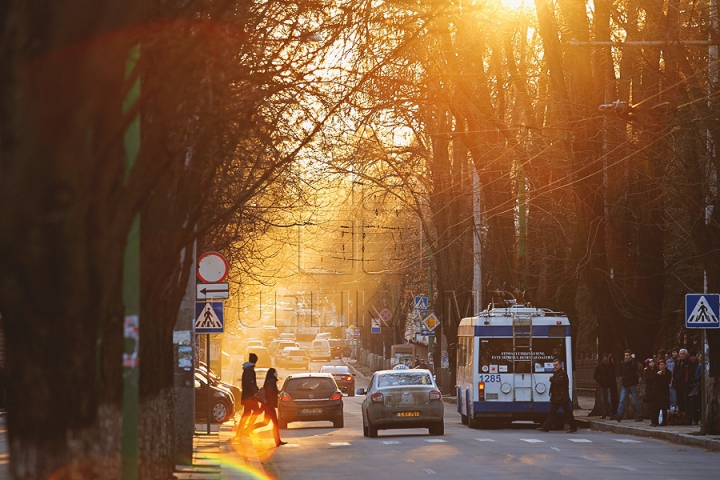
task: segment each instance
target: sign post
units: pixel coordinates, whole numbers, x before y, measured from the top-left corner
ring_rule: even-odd
[[[685,310],[686,328],[691,329],[702,329],[701,380],[701,431],[707,431],[707,410],[706,406],[707,402],[706,380],[707,376],[706,365],[707,365],[706,330],[711,328],[716,329],[720,328],[720,294],[686,294]]]

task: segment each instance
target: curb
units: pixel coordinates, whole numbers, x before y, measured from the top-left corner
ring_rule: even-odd
[[[673,443],[703,448],[713,451],[720,451],[720,438],[715,438],[716,436],[693,435],[689,434],[664,431],[652,428],[623,426],[622,424],[615,424],[603,422],[599,422],[575,417],[576,421],[585,428],[597,431],[636,436],[664,440]]]

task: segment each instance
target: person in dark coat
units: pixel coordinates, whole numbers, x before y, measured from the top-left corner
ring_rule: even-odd
[[[650,417],[651,421],[651,425],[657,418],[653,419],[653,414],[656,410],[655,403],[654,384],[658,378],[654,359],[648,358],[645,362],[645,367],[643,373],[643,379],[645,386],[644,404],[645,403],[644,409]]]
[[[601,363],[598,364],[595,370],[594,379],[598,385],[599,399],[601,406],[601,419],[612,416],[612,406],[611,402],[612,396],[612,389],[617,389],[614,367],[609,361],[609,353],[603,353]]]
[[[555,424],[558,410],[562,408],[565,418],[565,422],[569,424],[570,428],[569,433],[574,433],[578,431],[572,410],[572,404],[569,392],[569,379],[567,374],[563,369],[559,359],[555,359],[553,363],[554,374],[550,379],[551,384],[550,389],[550,400],[551,404],[548,416],[544,424],[538,429],[549,433],[551,426]]]
[[[276,410],[278,403],[279,390],[277,385],[278,381],[278,375],[275,368],[269,368],[265,379],[263,387],[265,399],[265,403],[261,404],[266,419],[260,425],[267,425],[271,419],[273,426],[273,432],[276,445],[279,446],[287,444],[287,442],[281,440],[278,420]]]
[[[255,419],[262,412],[259,401],[255,398],[258,391],[255,368],[258,358],[255,353],[249,353],[248,362],[243,364],[243,371],[241,379],[242,392],[241,397],[241,402],[244,409],[238,424],[237,435],[245,434],[252,429]]]
[[[666,361],[663,359],[658,359],[658,370],[656,374],[656,379],[652,384],[652,391],[654,411],[651,412],[651,426],[667,425],[667,416],[670,405],[670,379],[672,374],[666,367]],[[662,420],[659,419],[662,414]]]

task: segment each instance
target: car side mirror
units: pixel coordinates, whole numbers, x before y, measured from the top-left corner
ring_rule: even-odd
[[[366,395],[366,390],[361,388],[356,391],[356,394],[361,395]]]

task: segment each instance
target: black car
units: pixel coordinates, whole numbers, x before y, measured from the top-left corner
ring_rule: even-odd
[[[330,345],[331,356],[334,360],[335,358],[340,359],[343,357],[343,348],[344,340],[335,338],[329,338],[328,341]]]
[[[211,385],[216,387],[220,387],[230,391],[233,395],[236,402],[239,402],[241,399],[241,389],[235,385],[231,383],[222,381],[217,374],[215,374],[213,370],[210,370],[210,377]],[[204,377],[202,378],[207,378],[206,365],[204,362],[200,362],[195,371]]]
[[[322,373],[304,373],[289,376],[285,381],[281,390],[278,408],[278,423],[280,428],[285,429],[289,423],[299,421],[331,421],[336,428],[344,427],[343,406],[343,395],[331,375]]]
[[[223,423],[231,419],[235,412],[234,401],[233,394],[222,388],[210,385],[210,407],[211,423]],[[208,390],[207,379],[202,375],[196,372],[195,377],[195,420],[207,420],[208,398]]]

